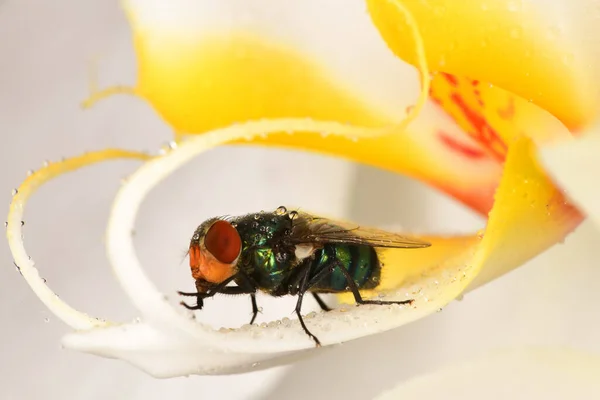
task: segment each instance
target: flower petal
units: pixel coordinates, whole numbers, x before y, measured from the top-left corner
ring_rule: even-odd
[[[239,329],[223,329],[216,331],[206,325],[194,322],[180,309],[173,309],[145,274],[134,252],[131,235],[137,210],[147,193],[164,178],[202,151],[234,139],[262,133],[278,132],[287,121],[267,121],[240,125],[210,132],[184,142],[169,154],[151,160],[130,177],[117,196],[107,231],[108,253],[117,278],[143,316],[145,327],[138,329],[115,329],[74,333],[65,338],[65,345],[79,350],[125,360],[156,376],[173,376],[179,374],[231,373],[263,363],[267,366],[295,356],[295,351],[314,349],[314,343],[304,334],[297,321],[270,324],[266,327],[246,326]],[[579,221],[579,215],[563,202],[561,195],[540,171],[533,160],[531,140],[524,138],[510,148],[503,177],[485,236],[458,238],[431,237],[432,249],[415,252],[395,250],[382,254],[391,259],[381,285],[389,290],[376,293],[385,295],[387,300],[415,298],[414,306],[343,306],[327,313],[306,317],[310,330],[319,337],[323,345],[335,344],[397,327],[435,312],[456,297],[477,278],[475,287],[517,266],[556,240],[552,235],[539,235],[540,228],[550,230],[558,235],[563,234]],[[186,357],[176,357],[177,363],[172,363],[173,351],[177,354],[187,353]],[[140,348],[131,343],[145,343]]]
[[[452,119],[428,103],[422,111],[419,106],[426,95],[429,79],[422,79],[423,91],[415,107],[410,108],[408,117],[398,122],[397,112],[377,106],[375,102],[366,100],[365,90],[341,81],[336,70],[326,68],[306,54],[265,38],[258,32],[224,30],[208,20],[215,17],[213,9],[201,10],[190,1],[178,0],[164,6],[136,1],[124,2],[134,32],[139,74],[135,88],[112,88],[93,94],[86,104],[115,93],[132,93],[144,98],[179,134],[200,133],[241,121],[272,118],[308,118],[319,121],[339,121],[355,127],[356,136],[365,136],[373,138],[359,143],[340,136],[323,137],[324,131],[297,132],[293,136],[282,133],[252,139],[251,144],[283,146],[310,150],[343,157],[414,177],[429,183],[483,214],[491,208],[493,191],[499,179],[501,167],[491,153],[475,141],[465,137]],[[414,54],[421,54],[420,37],[415,31],[410,45]],[[380,135],[388,129],[400,130],[418,114],[417,119],[408,126],[405,134]],[[419,65],[422,73],[426,75],[425,65]],[[399,109],[406,108],[399,99]],[[398,73],[404,73],[399,64]]]
[[[594,45],[582,46],[583,41],[576,21],[566,21],[567,12],[560,6],[548,7],[546,1],[482,0],[453,1],[448,0],[414,1],[391,1],[367,0],[369,12],[376,26],[392,51],[405,61],[414,64],[415,60],[411,50],[409,30],[403,17],[393,5],[397,2],[401,2],[410,10],[417,22],[425,43],[427,59],[432,69],[489,83],[515,94],[538,105],[555,116],[571,129],[584,128],[598,113],[598,94],[596,90],[594,67],[591,59]],[[568,2],[576,8],[585,2]],[[593,14],[589,13],[588,19],[593,19]]]
[[[566,191],[567,197],[585,213],[600,227],[600,187],[598,186],[600,166],[600,132],[597,126],[588,132],[584,132],[578,139],[545,146],[539,149],[540,159],[546,170],[557,184]]]
[[[597,374],[600,369],[600,357],[569,349],[557,348],[524,348],[498,351],[475,358],[408,381],[377,397],[378,400],[458,398],[467,400],[472,399],[534,399],[597,398],[600,394],[600,382],[597,378]]]
[[[7,236],[10,248],[13,255],[15,264],[21,274],[38,297],[56,316],[68,325],[75,329],[89,329],[95,327],[106,326],[107,322],[101,319],[92,317],[73,308],[58,297],[46,284],[45,280],[41,278],[33,260],[28,256],[24,247],[22,233],[22,218],[26,202],[33,193],[43,184],[61,175],[99,162],[122,158],[144,160],[148,160],[150,156],[143,153],[114,149],[110,149],[102,151],[90,152],[80,156],[49,164],[43,168],[31,174],[20,186],[15,192],[11,203],[7,221]]]
[[[295,147],[329,150],[333,153],[420,176],[450,193],[462,194],[463,200],[483,213],[489,209],[500,171],[500,161],[507,159],[486,230],[472,236],[454,238],[427,236],[434,246],[430,249],[409,252],[396,250],[386,252],[387,267],[382,282],[383,293],[365,293],[383,295],[389,300],[415,298],[413,306],[345,306],[306,319],[310,328],[325,345],[339,343],[397,327],[432,313],[450,302],[468,288],[472,289],[516,267],[562,238],[582,220],[578,212],[565,202],[563,195],[538,168],[531,139],[517,134],[501,137],[507,152],[499,157],[495,147],[475,135],[471,138],[439,133],[439,128],[425,131],[430,134],[414,139],[410,134],[380,135],[394,131],[378,125],[382,121],[388,126],[389,117],[381,117],[340,89],[331,87],[318,68],[301,62],[302,58],[260,42],[234,36],[232,41],[266,58],[257,62],[258,68],[238,82],[233,78],[235,90],[219,92],[230,87],[223,70],[203,69],[202,73],[219,80],[219,91],[190,94],[184,84],[187,80],[203,88],[193,67],[234,59],[230,53],[192,37],[193,46],[184,50],[164,44],[187,45],[183,37],[160,36],[145,42],[142,30],[137,32],[136,44],[145,43],[148,47],[137,47],[141,63],[140,84],[130,92],[143,96],[181,133],[185,129],[206,130],[205,119],[215,126],[233,123],[231,110],[238,110],[236,116],[245,119],[267,116],[273,118],[221,128],[193,137],[162,157],[151,159],[131,177],[118,194],[108,226],[107,248],[116,276],[143,317],[143,324],[91,329],[65,337],[65,344],[79,350],[126,360],[156,376],[170,376],[195,373],[226,373],[252,367],[256,362],[271,366],[276,360],[303,354],[314,345],[301,330],[297,321],[216,331],[206,325],[193,322],[182,308],[173,309],[144,273],[134,251],[130,234],[140,202],[155,185],[194,156],[215,146],[265,135],[263,143],[275,136]],[[265,78],[269,85],[250,85],[247,98],[259,101],[259,113],[251,114],[240,103],[254,111],[253,105],[232,100],[232,109],[221,93],[238,94],[252,78]],[[283,75],[266,62],[277,61],[284,71],[293,71],[300,64],[309,78],[294,80],[295,76],[287,76],[284,82],[263,74]],[[280,98],[277,85],[283,85],[301,100],[304,109],[296,104],[281,108],[276,103]],[[339,118],[353,114],[355,126],[317,120],[315,116],[294,114],[299,110],[317,114],[322,109],[327,111],[320,119]],[[470,178],[460,190],[451,189],[443,178],[461,172]],[[317,88],[314,101],[323,108],[312,110],[298,82]],[[410,25],[418,53],[422,54],[420,36],[415,24]],[[208,93],[219,99],[215,106],[197,99]],[[238,63],[237,70],[226,64],[217,64],[227,72],[243,72]],[[199,104],[215,119],[196,115]],[[460,125],[472,124],[472,120],[456,118]],[[356,145],[340,144],[360,137]],[[47,302],[52,292],[39,293]],[[365,150],[379,139],[369,155]],[[397,150],[405,142],[413,148]],[[571,116],[574,121],[582,122],[581,116]],[[481,160],[485,168],[475,171]],[[224,43],[212,37],[210,43]],[[199,54],[209,54],[211,58],[203,59]],[[457,168],[449,161],[458,159]],[[328,149],[322,144],[330,142],[332,148]],[[403,16],[411,21],[409,12]],[[394,159],[400,153],[403,160]]]

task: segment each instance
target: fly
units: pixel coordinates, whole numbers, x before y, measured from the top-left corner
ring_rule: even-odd
[[[252,325],[258,313],[256,294],[258,290],[275,297],[290,295],[298,296],[295,310],[304,331],[319,347],[321,342],[307,329],[301,314],[301,307],[305,293],[310,292],[324,312],[331,310],[319,296],[320,293],[335,293],[352,292],[357,304],[410,304],[415,300],[392,301],[364,300],[358,290],[374,289],[379,285],[382,266],[377,248],[401,248],[412,249],[429,247],[430,243],[376,229],[361,227],[312,215],[304,212],[289,211],[282,206],[273,212],[263,212],[234,217],[216,217],[203,222],[195,231],[190,241],[189,252],[190,267],[197,291],[192,293],[179,292],[180,296],[195,296],[198,304],[191,306],[182,301],[185,307],[192,310],[202,309],[205,300],[219,293],[229,295],[250,294],[252,307]]]

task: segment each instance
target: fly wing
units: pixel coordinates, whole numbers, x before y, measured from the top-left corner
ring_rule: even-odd
[[[305,213],[298,213],[297,217],[293,219],[291,234],[290,239],[294,244],[311,243],[340,243],[362,245],[369,245],[374,247],[397,248],[423,248],[428,247],[432,244],[417,239],[373,228],[361,227],[357,225],[339,221],[323,218]]]

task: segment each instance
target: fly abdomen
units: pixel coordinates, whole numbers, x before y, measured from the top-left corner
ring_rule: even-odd
[[[316,251],[310,276],[314,276],[320,271],[331,266],[334,262],[339,266],[334,269],[332,273],[325,277],[310,289],[322,291],[339,292],[347,291],[349,286],[347,278],[341,269],[344,268],[347,270],[359,289],[371,289],[377,287],[379,283],[380,273],[380,264],[377,252],[373,247],[364,245],[329,244]]]

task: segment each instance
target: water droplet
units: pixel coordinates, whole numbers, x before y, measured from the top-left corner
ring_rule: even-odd
[[[263,312],[263,307],[258,307],[258,312]]]
[[[47,280],[44,278],[42,278],[43,283],[47,283]]]
[[[298,212],[294,211],[291,211],[288,215],[288,216],[291,220],[295,219],[298,215]]]
[[[5,228],[6,227],[8,227],[8,223],[6,220],[4,223]]]
[[[31,169],[27,171],[27,176],[29,176],[33,175],[35,171]]]
[[[11,192],[12,196],[14,196],[18,194],[18,190],[15,188],[14,190],[13,188]]]
[[[255,220],[260,220],[260,214],[255,214],[254,217]]]
[[[48,167],[50,165],[50,161],[49,160],[45,160],[42,165],[44,166],[42,167]]]
[[[254,221],[251,225],[251,226],[253,229],[257,229],[259,227],[259,223],[256,221]]]
[[[44,322],[49,323],[50,319],[47,317],[45,319],[44,317]]]
[[[254,368],[258,366],[259,364],[260,363],[256,362],[252,364],[251,367]]]
[[[170,141],[168,144],[169,149],[171,149],[172,150],[177,148],[178,146],[177,142],[174,141]]]
[[[283,206],[281,206],[277,208],[275,212],[278,215],[283,215],[287,213],[287,208]]]
[[[21,220],[23,221],[20,221],[22,228],[25,224],[25,221]]]

